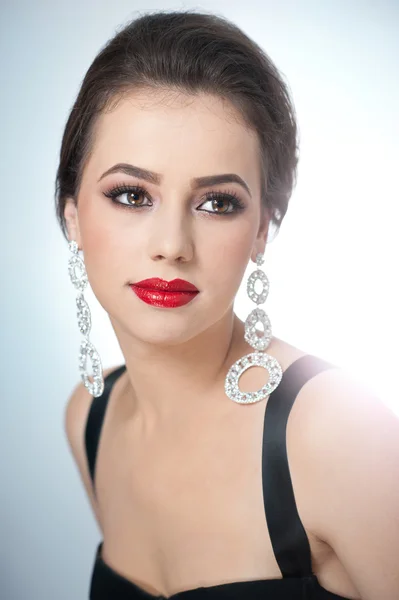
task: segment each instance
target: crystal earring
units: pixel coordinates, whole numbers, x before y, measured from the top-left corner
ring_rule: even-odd
[[[69,241],[69,248],[74,256],[69,258],[68,267],[69,274],[71,281],[75,288],[80,292],[76,299],[78,324],[80,332],[85,336],[80,345],[79,352],[79,369],[83,383],[93,397],[99,397],[104,392],[104,384],[102,366],[98,352],[89,340],[89,336],[91,328],[91,315],[89,307],[83,295],[88,282],[86,270],[83,260],[78,255],[78,246],[76,241]],[[86,369],[87,357],[90,357],[93,368],[93,383],[91,383]],[[76,275],[76,267],[81,271],[80,275]]]
[[[227,373],[225,381],[225,393],[231,400],[242,404],[258,402],[263,399],[276,389],[282,379],[282,368],[275,358],[263,352],[269,346],[272,336],[270,319],[262,308],[254,308],[245,321],[245,339],[257,352],[246,355],[234,363]],[[264,262],[263,254],[259,253],[256,258],[257,269],[249,276],[247,284],[247,292],[250,298],[258,305],[264,303],[268,295],[269,289],[269,282],[265,273],[259,268]],[[240,376],[248,369],[254,366],[264,367],[269,372],[269,381],[261,388],[255,392],[241,392],[238,385]],[[264,329],[262,337],[258,335],[256,328],[258,321],[262,324]],[[255,284],[259,280],[263,286],[261,293],[255,292]]]

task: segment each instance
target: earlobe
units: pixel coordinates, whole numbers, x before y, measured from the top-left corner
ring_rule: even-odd
[[[79,249],[81,249],[81,245],[79,225],[77,207],[73,198],[68,198],[66,201],[64,211],[64,216],[68,233],[69,241],[75,240],[78,245]]]
[[[269,225],[270,222],[266,215],[265,215],[260,225],[255,245],[253,251],[251,255],[251,259],[256,263],[256,257],[258,253],[264,255],[268,239]]]
[[[270,221],[270,215],[268,209],[262,205],[262,206],[259,229],[257,239],[266,245],[268,236]]]

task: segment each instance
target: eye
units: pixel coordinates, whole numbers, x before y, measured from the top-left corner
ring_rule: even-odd
[[[208,199],[201,206],[204,204],[210,203],[213,210],[205,210],[202,212],[207,212],[210,214],[220,215],[229,214],[235,213],[245,208],[244,204],[234,192],[225,193],[223,192],[216,192],[210,191],[204,196]],[[231,210],[224,210],[224,207],[228,206],[230,203]]]
[[[130,208],[139,208],[149,206],[149,204],[144,204],[143,201],[148,196],[147,191],[143,188],[139,186],[129,186],[121,185],[113,188],[107,192],[104,192],[104,195],[109,198],[115,203]],[[127,202],[122,202],[116,199],[125,194],[127,198]]]
[[[136,209],[152,206],[152,201],[149,200],[150,203],[144,203],[145,198],[149,199],[149,195],[146,189],[140,186],[119,185],[104,193],[105,196],[111,199],[113,203],[127,209]],[[211,204],[211,210],[207,210],[199,208],[199,212],[204,212],[209,214],[218,216],[234,214],[241,210],[245,209],[245,205],[240,199],[234,191],[225,192],[213,191],[209,191],[204,195],[205,201],[200,206],[207,204]],[[118,198],[125,195],[128,202],[121,202]]]

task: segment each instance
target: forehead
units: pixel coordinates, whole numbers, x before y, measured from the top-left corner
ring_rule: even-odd
[[[223,98],[202,93],[193,95],[169,90],[159,91],[142,90],[137,92],[127,94],[110,110],[100,115],[94,128],[92,152],[86,168],[97,173],[110,167],[111,163],[128,162],[163,173],[179,172],[181,175],[198,176],[214,173],[235,171],[247,178],[259,178],[259,147],[257,134],[245,124],[241,114],[230,102]]]

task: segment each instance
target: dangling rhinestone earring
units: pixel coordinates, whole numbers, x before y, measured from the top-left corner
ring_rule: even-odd
[[[80,292],[76,299],[78,324],[80,332],[85,336],[81,343],[79,351],[79,369],[83,383],[93,397],[99,397],[104,392],[104,384],[102,366],[98,352],[89,340],[89,336],[91,328],[91,315],[89,307],[83,295],[88,282],[87,274],[83,260],[78,255],[78,246],[76,241],[69,241],[69,248],[74,256],[69,258],[68,267],[69,275],[72,283],[76,289]],[[86,368],[87,358],[89,355],[93,368],[93,383],[90,382]],[[80,276],[76,276],[76,266],[81,272]]]
[[[245,339],[257,352],[246,355],[234,363],[227,373],[225,381],[225,391],[227,396],[235,402],[244,404],[257,402],[263,399],[276,389],[282,379],[282,368],[275,358],[263,352],[269,345],[272,337],[270,319],[262,308],[254,308],[245,321]],[[259,268],[264,262],[263,254],[259,253],[256,258],[257,269],[250,275],[247,285],[247,292],[250,298],[258,305],[264,303],[268,295],[269,289],[269,282],[265,273]],[[238,385],[239,379],[244,372],[252,366],[259,366],[265,368],[269,374],[269,381],[256,392],[241,392]],[[256,326],[258,322],[262,323],[264,330],[262,338],[258,336]],[[262,292],[258,294],[255,290],[255,281],[261,281],[263,288]]]

